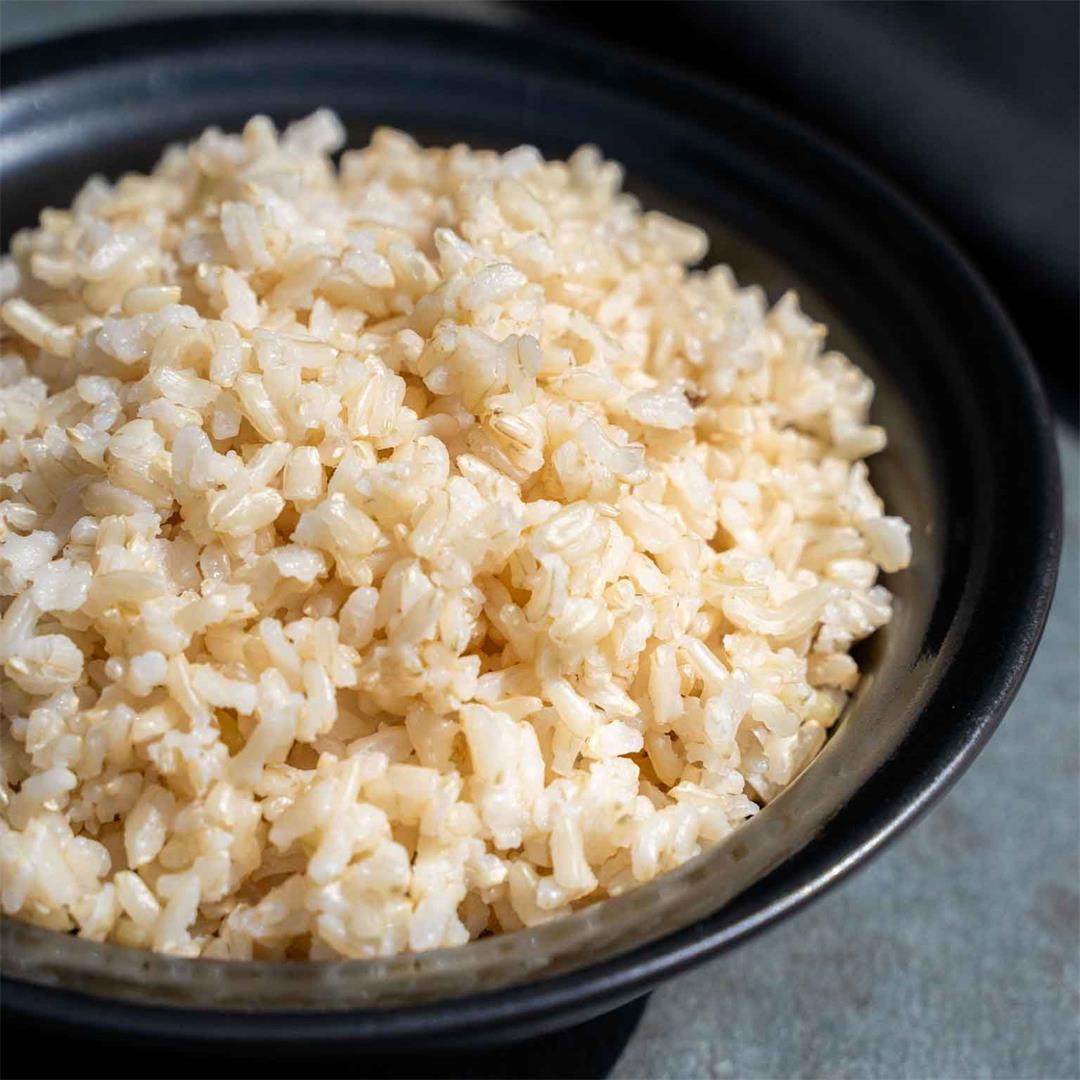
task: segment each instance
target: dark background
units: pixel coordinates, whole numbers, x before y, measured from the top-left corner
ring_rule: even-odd
[[[1080,5],[1072,2],[743,2],[669,2],[662,4],[621,4],[595,3],[523,3],[516,6],[560,26],[586,32],[744,90],[822,132],[885,174],[937,219],[979,267],[1010,312],[1043,374],[1060,414],[1076,423],[1078,391],[1078,154]]]

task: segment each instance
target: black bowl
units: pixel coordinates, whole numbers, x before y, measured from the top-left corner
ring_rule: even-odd
[[[659,881],[553,924],[452,950],[384,960],[292,965],[180,960],[90,943],[6,920],[3,933],[4,1005],[11,1011],[70,1020],[124,1035],[251,1044],[303,1051],[349,1046],[407,1049],[513,1039],[565,1026],[613,1007],[787,915],[864,861],[929,806],[968,765],[1011,702],[1034,652],[1052,595],[1060,543],[1060,489],[1051,418],[1029,360],[996,300],[948,239],[886,182],[823,140],[730,90],[694,81],[587,43],[556,41],[495,11],[481,24],[404,16],[341,16],[310,10],[303,16],[221,17],[110,30],[12,52],[4,58],[0,112],[5,234],[32,222],[42,205],[67,204],[86,175],[150,167],[162,146],[214,124],[234,129],[255,111],[285,121],[327,104],[341,112],[355,144],[377,124],[399,125],[427,141],[508,147],[526,141],[557,157],[590,140],[627,165],[630,189],[710,230],[713,258],[775,295],[797,285],[810,312],[830,324],[832,343],[850,354],[879,383],[876,416],[890,431],[890,449],[873,460],[873,481],[891,508],[913,523],[914,563],[889,582],[897,598],[896,618],[862,653],[868,674],[825,751],[794,784],[732,839]]]

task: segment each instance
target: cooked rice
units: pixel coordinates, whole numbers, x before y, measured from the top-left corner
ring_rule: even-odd
[[[481,935],[535,925],[652,879],[725,837],[785,787],[820,748],[860,675],[848,649],[890,619],[890,595],[876,578],[909,563],[908,526],[883,512],[862,459],[885,445],[885,432],[867,421],[874,386],[786,296],[770,311],[759,289],[738,289],[727,267],[688,273],[707,248],[703,233],[620,194],[621,169],[587,146],[559,163],[526,146],[503,155],[469,149],[427,150],[389,129],[332,165],[345,134],[335,115],[322,110],[280,134],[260,116],[233,137],[211,128],[190,146],[169,148],[152,175],[88,181],[70,210],[47,210],[4,259],[0,381],[0,661],[3,665],[2,910],[57,930],[180,955],[228,958],[363,957],[462,944]]]

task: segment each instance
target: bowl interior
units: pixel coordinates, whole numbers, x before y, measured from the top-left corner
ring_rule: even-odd
[[[742,284],[761,284],[773,300],[795,287],[809,313],[830,325],[829,345],[848,353],[878,384],[874,418],[889,430],[889,448],[871,461],[872,481],[890,509],[912,524],[914,565],[886,582],[896,595],[895,620],[861,650],[866,674],[847,712],[820,756],[791,787],[727,842],[656,882],[556,923],[452,950],[380,960],[282,966],[178,960],[85,942],[5,921],[3,963],[15,979],[147,1004],[257,1011],[383,1009],[524,986],[574,973],[622,971],[614,962],[632,955],[637,983],[748,933],[844,872],[929,801],[983,738],[1017,676],[1017,605],[1043,603],[1030,583],[1047,569],[1045,545],[1008,538],[1003,506],[1047,527],[1045,447],[1030,435],[1040,406],[1014,342],[1005,349],[998,315],[934,233],[855,167],[737,96],[690,85],[583,48],[553,48],[517,32],[392,18],[339,22],[330,19],[292,34],[217,19],[217,32],[158,28],[122,40],[113,60],[94,60],[86,38],[51,56],[26,52],[6,64],[7,87],[1,107],[4,242],[46,205],[67,205],[87,175],[150,168],[164,144],[195,135],[210,123],[234,130],[257,111],[284,123],[324,104],[339,110],[356,146],[379,124],[402,127],[426,143],[509,147],[527,141],[551,158],[591,141],[627,166],[627,186],[649,204],[705,226],[713,241],[706,261],[730,263]],[[1010,594],[988,599],[986,577],[993,560],[1008,557],[1024,578]],[[972,623],[992,637],[975,656]],[[1015,454],[1001,453],[1001,438],[1015,440]],[[979,682],[982,663],[998,665]]]

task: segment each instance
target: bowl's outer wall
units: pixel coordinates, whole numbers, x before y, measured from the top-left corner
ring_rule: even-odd
[[[914,565],[887,582],[897,596],[896,618],[861,651],[868,673],[844,721],[810,770],[731,841],[665,879],[550,928],[469,946],[465,953],[291,968],[181,961],[86,943],[7,921],[4,928],[5,1005],[135,1032],[165,1035],[197,1019],[201,1038],[346,1041],[385,1046],[519,1036],[565,1025],[639,993],[657,980],[754,932],[843,876],[939,795],[966,765],[1006,709],[1034,651],[1052,595],[1060,538],[1060,495],[1049,413],[1022,347],[992,297],[947,241],[888,186],[827,145],[733,93],[656,70],[587,44],[550,45],[529,31],[413,18],[320,16],[314,28],[284,16],[270,19],[218,18],[87,35],[6,56],[0,126],[3,234],[32,223],[42,205],[67,205],[87,175],[150,168],[164,143],[194,136],[211,122],[232,130],[257,111],[284,122],[327,104],[341,112],[355,146],[379,123],[400,126],[427,142],[507,147],[526,141],[557,157],[590,140],[627,166],[629,188],[709,228],[714,243],[708,260],[730,262],[743,283],[760,282],[774,297],[796,285],[810,313],[830,323],[830,344],[847,352],[879,383],[874,416],[890,430],[890,448],[873,462],[873,481],[889,507],[913,523]]]

